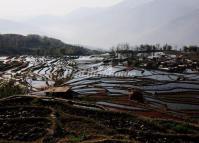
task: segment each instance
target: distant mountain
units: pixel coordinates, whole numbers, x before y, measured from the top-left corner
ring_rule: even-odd
[[[37,27],[43,32],[50,36],[58,38],[71,43],[75,43],[93,46],[94,47],[101,47],[108,48],[119,43],[124,42],[128,42],[133,45],[137,44],[148,43],[154,44],[155,43],[165,44],[165,43],[178,45],[191,44],[199,44],[197,37],[199,37],[198,30],[199,32],[199,22],[198,18],[199,0],[131,0],[125,0],[111,7],[101,8],[82,8],[69,14],[65,16],[42,16],[27,20],[22,23],[25,25],[31,25]],[[1,32],[1,25],[0,30]]]
[[[199,22],[199,9],[189,14],[182,17],[180,17],[166,24],[161,27],[159,27],[155,30],[146,34],[146,35],[142,37],[144,41],[150,44],[150,43],[154,43],[158,41],[161,43],[170,43],[174,45],[177,43],[179,44],[177,45],[190,45],[199,44],[199,26],[198,28]]]
[[[1,35],[0,33],[0,55],[28,55],[26,54],[35,55],[49,55],[53,56],[70,55],[86,55],[93,54],[98,51],[93,51],[82,47],[63,43],[63,42],[57,39],[47,37],[43,37],[38,35],[30,35],[26,36],[15,34],[7,34]]]

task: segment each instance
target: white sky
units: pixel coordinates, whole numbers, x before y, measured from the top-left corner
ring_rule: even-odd
[[[6,19],[16,19],[26,17],[41,15],[64,15],[80,7],[101,7],[110,6],[119,2],[123,0],[0,0],[0,20],[1,18]]]

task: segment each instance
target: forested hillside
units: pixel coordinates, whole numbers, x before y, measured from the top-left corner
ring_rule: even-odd
[[[86,48],[80,47],[82,46],[77,46],[63,43],[62,41],[56,39],[43,36],[35,35],[30,35],[26,36],[14,34],[0,34],[0,55],[24,55],[22,54],[31,55],[49,55],[53,56],[70,55],[86,55],[93,54],[97,51],[93,51]]]

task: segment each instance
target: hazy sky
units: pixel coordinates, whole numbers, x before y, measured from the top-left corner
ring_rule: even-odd
[[[0,18],[9,19],[13,19],[22,18],[28,16],[47,15],[63,15],[68,13],[80,7],[99,7],[110,6],[119,2],[123,0],[0,0]]]

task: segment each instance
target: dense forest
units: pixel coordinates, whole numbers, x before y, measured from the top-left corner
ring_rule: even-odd
[[[95,51],[85,48],[81,46],[77,46],[63,43],[62,41],[56,39],[43,36],[35,35],[29,35],[25,36],[16,34],[0,34],[0,55],[45,55],[55,56],[70,55],[88,55],[97,53],[97,51]]]

